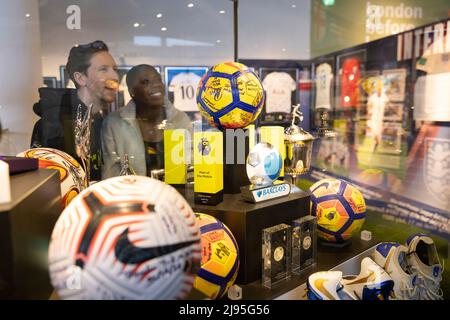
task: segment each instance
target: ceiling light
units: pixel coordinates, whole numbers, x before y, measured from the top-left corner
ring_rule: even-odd
[[[156,18],[161,18],[162,17],[162,13],[158,13],[156,16]]]
[[[190,3],[186,6],[190,8],[194,7],[194,4],[193,3]]]
[[[333,6],[335,4],[335,0],[322,0],[322,2],[324,5],[325,6]]]
[[[140,24],[136,22],[136,23],[133,24],[134,27],[137,28],[141,25]]]
[[[25,17],[29,18],[31,16],[28,12],[25,16]]]
[[[217,43],[221,43],[221,40],[216,40]]]
[[[167,31],[167,28],[166,27],[162,27],[161,30],[162,31]]]
[[[222,10],[218,12],[221,14],[225,14],[226,13],[225,10]]]
[[[293,3],[292,8],[296,8],[296,5],[294,4]]]

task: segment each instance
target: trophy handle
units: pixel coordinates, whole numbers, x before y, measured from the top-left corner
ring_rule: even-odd
[[[86,173],[88,184],[90,183],[90,166],[91,168],[90,159],[90,152],[91,120],[92,114],[93,104],[90,104],[87,108],[86,112],[83,116],[82,107],[80,103],[77,108],[75,122],[74,130],[75,142],[75,151],[78,157],[81,159],[83,167]]]

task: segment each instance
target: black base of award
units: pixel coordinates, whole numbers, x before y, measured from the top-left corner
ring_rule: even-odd
[[[223,147],[224,161],[224,193],[229,194],[239,194],[242,186],[250,185],[246,171],[246,161],[249,151],[249,130],[241,129],[231,130],[233,129],[227,129],[224,133]]]
[[[194,198],[195,205],[196,204],[203,205],[214,206],[222,202],[223,200],[223,190],[215,194],[205,193],[195,193]],[[186,198],[187,193],[185,191],[184,195]]]
[[[341,242],[330,242],[322,239],[318,239],[318,244],[321,246],[341,249],[350,246],[352,242],[350,241],[352,240],[348,240]]]
[[[242,284],[247,284],[262,278],[262,230],[279,224],[284,223],[291,225],[294,220],[309,214],[310,198],[310,194],[302,191],[297,193],[292,193],[285,197],[275,199],[258,203],[250,203],[244,200],[241,194],[224,194],[224,201],[215,206],[207,206],[194,203],[194,195],[190,192],[187,193],[187,199],[195,212],[210,214],[224,223],[232,232],[237,242],[239,248],[240,266],[237,279],[237,283]]]

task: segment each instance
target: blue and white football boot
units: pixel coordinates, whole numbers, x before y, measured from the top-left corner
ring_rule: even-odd
[[[308,300],[354,300],[345,290],[341,283],[342,275],[342,271],[326,271],[315,273],[309,276],[307,282],[307,294]]]
[[[409,237],[406,243],[408,247],[407,262],[411,271],[417,273],[418,279],[417,284],[419,292],[419,300],[443,300],[443,293],[440,287],[440,283],[442,279],[443,268],[440,262],[436,247],[432,238],[423,234],[419,234]]]
[[[367,257],[362,260],[360,274],[356,276],[345,276],[341,282],[345,290],[353,299],[360,300],[388,300],[393,290],[394,282],[387,272],[370,258]]]
[[[417,285],[417,273],[410,271],[407,265],[407,260],[408,248],[397,243],[389,242],[384,242],[377,245],[372,255],[372,259],[387,272],[394,282],[394,290],[391,299],[394,300],[419,300],[418,292],[419,292]]]

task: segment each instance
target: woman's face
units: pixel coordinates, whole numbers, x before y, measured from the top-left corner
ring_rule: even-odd
[[[137,74],[137,78],[135,83],[131,91],[132,91],[133,98],[136,104],[149,106],[150,107],[161,107],[164,103],[164,85],[162,81],[161,75],[155,71],[151,70],[146,70],[144,69]]]

